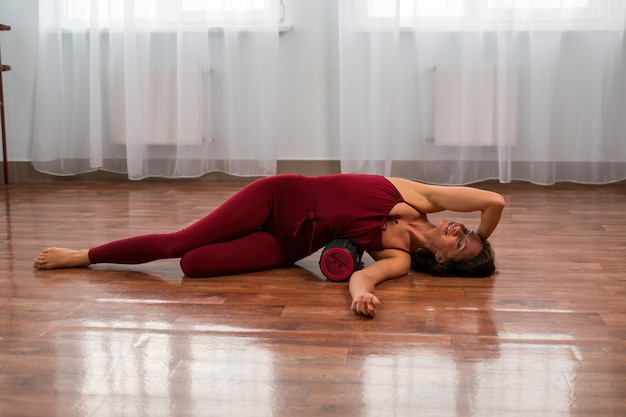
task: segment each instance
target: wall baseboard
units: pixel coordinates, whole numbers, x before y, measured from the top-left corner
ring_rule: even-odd
[[[114,173],[105,171],[96,171],[82,174],[67,176],[58,176],[42,173],[34,169],[30,162],[18,161],[9,161],[8,165],[9,179],[9,184],[38,183],[50,183],[60,181],[121,181],[128,180],[127,174]],[[279,160],[277,167],[277,173],[282,174],[320,175],[340,173],[340,161],[336,160]],[[195,180],[214,181],[246,181],[254,179],[256,177],[242,177],[228,174],[221,172],[211,172],[197,178],[187,179],[174,179],[152,178],[146,179],[146,181],[182,180],[191,181]],[[1,178],[0,184],[5,179]]]
[[[546,172],[545,178],[551,178],[550,173],[562,178],[566,177],[575,178],[569,182],[576,182],[592,184],[602,184],[626,180],[626,162],[566,162],[536,162],[531,167],[537,172]],[[8,162],[9,184],[38,183],[51,183],[61,181],[129,181],[127,174],[122,174],[103,171],[96,171],[88,173],[69,176],[56,176],[42,173],[34,169],[30,162]],[[279,160],[277,166],[277,174],[296,174],[312,176],[341,173],[341,164],[339,160]],[[183,178],[169,179],[156,177],[148,178],[143,181],[229,181],[249,182],[260,177],[243,177],[215,171],[196,178]],[[624,178],[613,181],[607,181],[600,177],[593,181],[575,180],[577,172],[594,172],[598,173],[607,172],[612,173],[612,177]],[[529,162],[514,161],[511,167],[516,174],[513,181],[525,181],[518,178],[531,178]],[[413,166],[421,164],[431,166],[443,163],[450,164],[452,161],[395,161],[396,168],[402,168],[403,164],[409,164]],[[476,161],[472,163],[484,165],[488,163],[497,164],[497,161],[480,162]],[[0,186],[3,182],[3,178],[0,178]]]

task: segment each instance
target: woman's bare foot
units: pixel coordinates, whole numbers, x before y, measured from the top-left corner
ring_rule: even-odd
[[[74,250],[63,248],[47,248],[41,252],[34,262],[33,266],[37,269],[49,269],[66,268],[86,266],[90,264],[90,262],[87,249],[78,250]]]

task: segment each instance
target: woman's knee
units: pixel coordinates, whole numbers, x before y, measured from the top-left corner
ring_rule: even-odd
[[[183,255],[180,259],[180,267],[185,276],[193,278],[198,278],[209,277],[215,275],[214,273],[211,273],[209,266],[212,263],[205,257],[200,257],[193,253],[193,251]]]
[[[191,277],[206,277],[247,273],[276,268],[288,265],[294,262],[283,251],[279,242],[270,235],[264,232],[257,232],[232,241],[208,245],[193,250],[183,255],[180,260],[180,266],[185,275]]]

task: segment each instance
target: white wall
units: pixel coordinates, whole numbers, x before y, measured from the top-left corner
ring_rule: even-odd
[[[278,159],[291,160],[318,160],[339,159],[338,133],[337,56],[337,8],[335,0],[284,0],[287,24],[293,25],[293,30],[282,34],[280,41],[281,72],[280,77],[280,116]],[[3,73],[8,151],[8,161],[29,161],[33,111],[33,100],[37,51],[38,0],[0,0],[0,23],[11,25],[12,31],[0,33],[0,43],[3,64],[11,65],[12,71]]]

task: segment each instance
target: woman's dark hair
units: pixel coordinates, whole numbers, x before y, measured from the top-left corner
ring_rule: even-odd
[[[427,249],[421,248],[415,251],[412,256],[413,269],[417,271],[426,272],[436,276],[477,278],[490,276],[494,274],[496,270],[493,250],[489,242],[481,238],[483,246],[479,254],[473,258],[460,260],[447,260],[442,263],[437,262],[435,254]]]

